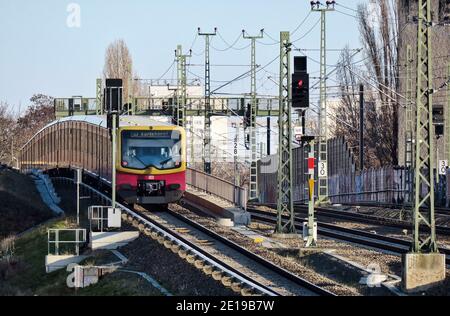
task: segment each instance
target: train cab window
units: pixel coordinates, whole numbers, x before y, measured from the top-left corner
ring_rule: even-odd
[[[175,169],[181,167],[182,159],[181,134],[177,131],[127,131],[122,131],[122,167],[131,169],[144,170],[152,167],[161,170],[166,170]]]

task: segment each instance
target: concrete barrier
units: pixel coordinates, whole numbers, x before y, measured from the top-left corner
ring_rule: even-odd
[[[139,237],[139,231],[133,232],[92,232],[90,235],[90,246],[92,250],[114,250],[124,246],[133,241]]]
[[[76,263],[78,264],[88,258],[88,256],[65,255],[47,255],[45,258],[46,273],[50,273],[61,269],[65,269],[69,264]]]

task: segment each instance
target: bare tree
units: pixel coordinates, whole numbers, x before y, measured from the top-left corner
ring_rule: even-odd
[[[41,129],[46,125],[55,119],[54,102],[54,98],[43,94],[36,94],[30,99],[31,103],[25,114],[18,119],[14,131],[14,135],[16,150],[19,150],[24,145]]]
[[[105,59],[105,63],[103,72],[104,78],[108,78],[123,79],[123,95],[124,103],[127,102],[130,90],[132,96],[140,94],[140,82],[136,73],[133,73],[133,62],[131,54],[124,40],[120,39],[110,44],[106,50]],[[129,88],[130,82],[131,84],[131,88]]]
[[[398,80],[399,74],[397,61],[398,57],[398,20],[396,14],[396,0],[374,0],[370,11],[366,4],[362,4],[358,6],[358,13],[361,37],[367,57],[366,68],[369,80],[377,92],[376,102],[377,106],[377,111],[376,124],[373,129],[376,134],[380,135],[382,142],[375,149],[376,155],[382,165],[392,164],[397,166],[398,162],[398,117],[399,103],[398,96],[395,91],[398,91]]]
[[[359,137],[360,115],[360,107],[359,86],[362,82],[358,76],[359,70],[354,59],[350,53],[350,49],[346,47],[341,54],[337,71],[337,77],[339,82],[340,92],[340,101],[335,110],[336,118],[335,136],[340,136],[344,137],[355,155],[359,155]],[[390,153],[385,144],[391,132],[390,128],[382,128],[387,124],[392,124],[384,120],[383,107],[375,107],[378,93],[373,93],[374,89],[365,84],[364,134],[364,168],[378,167],[386,163],[390,164]],[[358,165],[360,161],[356,158]]]
[[[11,155],[11,151],[12,139],[15,121],[14,115],[12,114],[12,110],[8,103],[4,102],[0,102],[0,132],[1,130],[0,137],[0,162],[5,163],[10,163],[12,159]]]

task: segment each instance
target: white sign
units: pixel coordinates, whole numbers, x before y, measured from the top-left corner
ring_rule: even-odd
[[[439,175],[446,175],[446,174],[448,167],[448,160],[441,160],[440,159],[438,168],[439,170]]]
[[[297,141],[300,141],[303,134],[303,132],[302,127],[294,127],[294,134]]]
[[[324,178],[328,177],[327,162],[328,161],[319,161],[318,166],[318,170],[319,178]]]

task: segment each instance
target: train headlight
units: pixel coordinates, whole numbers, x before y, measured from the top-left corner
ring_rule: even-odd
[[[172,184],[168,186],[168,189],[172,191],[178,190],[182,187],[181,186],[180,184]]]

